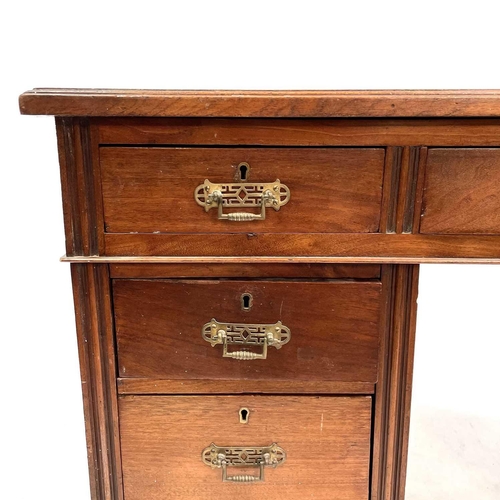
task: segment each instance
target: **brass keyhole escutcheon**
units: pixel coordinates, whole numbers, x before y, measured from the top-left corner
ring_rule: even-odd
[[[247,424],[249,419],[249,416],[250,412],[248,408],[241,408],[239,411],[240,423],[245,424]]]
[[[252,294],[248,293],[243,293],[241,297],[241,307],[243,311],[248,311],[252,308],[253,304],[253,298]]]
[[[242,162],[238,165],[237,170],[237,174],[238,180],[244,182],[248,180],[250,169],[250,165],[246,162]]]

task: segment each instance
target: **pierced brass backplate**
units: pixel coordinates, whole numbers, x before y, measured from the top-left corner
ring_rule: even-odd
[[[222,323],[213,319],[202,327],[202,335],[205,341],[209,342],[214,347],[219,344],[223,344],[223,357],[227,357],[239,360],[244,360],[267,359],[267,346],[274,346],[277,350],[290,341],[291,335],[291,330],[279,321],[274,324],[248,324]],[[248,350],[229,351],[228,346],[233,345],[244,347],[262,347],[262,352],[259,353]]]
[[[265,447],[243,446],[234,446],[220,447],[213,443],[202,451],[202,460],[205,465],[209,466],[213,469],[222,468],[222,482],[258,482],[264,480],[264,467],[271,467],[275,468],[285,462],[286,458],[286,454],[284,450],[275,443]],[[246,468],[254,467],[259,469],[259,476],[247,475],[240,475],[228,476],[227,471],[227,467]]]
[[[265,220],[266,216],[266,208],[272,208],[277,211],[290,200],[290,191],[288,187],[280,182],[279,179],[271,183],[227,183],[219,184],[213,183],[206,179],[203,184],[197,186],[194,193],[194,197],[197,204],[204,207],[206,212],[213,208],[218,208],[218,218],[222,220],[239,221]],[[260,213],[242,212],[235,212],[223,213],[224,208],[260,208]]]

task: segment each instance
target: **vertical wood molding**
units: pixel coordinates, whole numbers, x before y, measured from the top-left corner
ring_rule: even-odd
[[[415,146],[408,146],[402,147],[398,146],[386,148],[386,157],[380,233],[410,234],[418,231],[419,224],[415,225],[416,218],[415,214],[420,211],[422,194],[422,180],[423,163],[421,159],[425,159],[427,149]]]
[[[62,118],[56,117],[56,127],[62,191],[64,221],[66,242],[66,254],[74,256],[83,254],[82,250],[83,248],[81,233],[81,222],[78,216],[78,204],[70,200],[78,200],[77,188],[75,158],[74,144],[75,142],[73,120],[72,118]]]
[[[80,148],[81,166],[81,182],[84,192],[82,199],[82,206],[85,210],[87,219],[87,230],[86,253],[90,255],[98,255],[97,221],[95,187],[94,171],[92,159],[92,154],[91,137],[89,123],[87,119],[82,119],[79,123],[79,131],[80,135],[78,144]]]
[[[123,500],[123,494],[119,437],[115,358],[114,353],[114,339],[109,282],[108,265],[72,264],[71,268],[74,294],[80,363],[86,430],[90,477],[91,495],[93,500]]]
[[[85,119],[65,118],[56,117],[56,124],[63,196],[63,204],[66,240],[66,253],[71,256],[94,255],[99,255],[102,238],[99,226],[98,204],[96,202],[100,196],[99,185],[96,181],[93,158],[95,153],[89,121]]]
[[[380,232],[385,233],[394,233],[396,230],[396,213],[398,194],[400,179],[401,163],[403,147],[388,147],[386,150],[385,164],[384,171],[383,194]]]
[[[374,418],[372,484],[372,500],[404,500],[408,444],[415,335],[419,266],[414,265],[383,266],[383,283],[386,300],[384,330],[381,344],[379,368],[379,378],[376,388]]]
[[[417,178],[415,198],[415,202],[413,218],[413,224],[412,231],[415,235],[419,233],[423,207],[423,200],[425,181],[428,147],[421,147],[419,157]]]
[[[411,234],[413,229],[413,224],[416,198],[420,153],[421,149],[418,147],[409,147],[408,158],[407,179],[406,186],[404,186],[403,197],[404,204],[402,219],[402,233],[406,233]]]

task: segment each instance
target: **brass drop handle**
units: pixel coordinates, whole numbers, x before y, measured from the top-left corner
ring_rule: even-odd
[[[210,322],[206,323],[202,328],[202,338],[214,347],[217,345],[223,345],[223,357],[239,360],[246,360],[267,359],[268,346],[274,346],[277,350],[290,341],[291,335],[291,330],[279,321],[273,324],[251,324],[221,323],[213,318]],[[244,347],[246,349],[240,350],[229,350],[231,345]],[[247,349],[252,347],[260,347],[262,352],[255,352]]]
[[[275,468],[285,462],[286,458],[286,453],[276,442],[266,447],[244,446],[230,446],[220,447],[213,443],[202,451],[202,460],[204,464],[214,469],[218,468],[222,469],[222,482],[238,482],[245,483],[260,482],[264,481],[264,467],[270,467]],[[227,469],[231,467],[240,468],[256,467],[259,471],[259,475],[255,476],[250,474],[228,475]]]
[[[258,220],[265,220],[266,216],[266,208],[272,208],[277,211],[290,200],[290,191],[288,187],[280,182],[278,178],[274,183],[237,183],[219,184],[213,183],[206,179],[203,184],[196,187],[194,195],[197,204],[204,207],[206,212],[213,208],[218,208],[218,219],[239,222],[244,222]],[[224,213],[224,208],[260,208],[260,213],[244,212],[234,212]]]

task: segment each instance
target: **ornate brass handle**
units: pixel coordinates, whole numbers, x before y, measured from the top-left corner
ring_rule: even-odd
[[[274,183],[248,183],[244,182],[240,183],[216,184],[206,179],[204,183],[196,187],[194,195],[197,204],[204,207],[206,212],[213,208],[218,208],[218,219],[222,220],[237,221],[245,221],[264,220],[266,217],[266,207],[274,208],[277,211],[290,200],[290,191],[288,187],[280,182],[278,178]],[[256,208],[260,208],[260,213],[238,212],[234,212],[224,213],[224,208]]]
[[[244,360],[267,359],[267,346],[272,346],[279,349],[291,339],[291,330],[279,321],[274,324],[249,324],[221,323],[214,319],[207,323],[202,328],[202,337],[214,347],[219,344],[223,344],[223,357],[227,357],[239,360]],[[230,351],[227,345],[233,345],[247,347],[261,347],[263,352],[259,353],[248,350],[242,350]]]
[[[247,483],[264,481],[264,468],[268,466],[275,468],[285,462],[286,458],[286,453],[281,447],[274,443],[266,447],[243,446],[239,447],[227,446],[229,447],[220,447],[213,443],[202,451],[202,460],[205,465],[209,466],[213,469],[222,468],[222,482],[242,482]],[[255,476],[246,474],[229,476],[227,473],[227,467],[244,468],[254,467],[259,469],[259,475]]]

